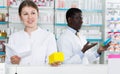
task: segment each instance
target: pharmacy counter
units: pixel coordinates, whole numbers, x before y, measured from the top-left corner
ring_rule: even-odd
[[[99,65],[101,64],[93,65],[95,64],[91,65],[87,65],[73,64],[68,64],[70,65],[67,64],[65,65],[61,65],[57,67],[52,67],[47,65],[35,66],[20,66],[10,65],[6,67],[7,69],[6,70],[6,74],[15,74],[16,70],[17,72],[17,74],[108,74],[108,66],[106,65]]]

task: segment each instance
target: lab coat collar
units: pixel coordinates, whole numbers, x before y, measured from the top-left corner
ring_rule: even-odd
[[[75,34],[77,31],[70,27],[66,28],[71,31],[71,32]]]
[[[37,32],[41,30],[41,28],[39,26],[35,31],[31,32],[31,35],[36,33]]]
[[[34,36],[34,34],[38,34],[36,33],[43,30],[39,27],[35,30],[36,31],[31,32],[31,36]],[[23,32],[29,36],[27,32],[23,30]]]

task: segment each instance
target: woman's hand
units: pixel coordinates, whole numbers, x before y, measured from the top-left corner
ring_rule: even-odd
[[[55,62],[49,65],[53,66],[57,66],[61,65],[61,62]]]
[[[19,64],[21,59],[19,56],[15,55],[16,56],[12,56],[10,59],[12,64]]]

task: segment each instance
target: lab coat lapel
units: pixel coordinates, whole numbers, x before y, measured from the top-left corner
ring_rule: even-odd
[[[74,33],[70,32],[69,33],[71,37],[72,35],[74,39],[73,39],[76,44],[79,44],[80,48],[81,49],[82,49],[84,45],[85,45],[87,41],[85,39],[82,35],[81,36],[79,32],[77,37]],[[84,56],[82,60],[82,64],[89,64],[89,62],[86,56]]]

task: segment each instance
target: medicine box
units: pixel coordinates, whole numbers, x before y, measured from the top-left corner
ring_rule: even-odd
[[[61,52],[56,52],[52,53],[49,57],[49,64],[51,64],[55,62],[61,62],[61,64],[64,60],[64,54]]]

